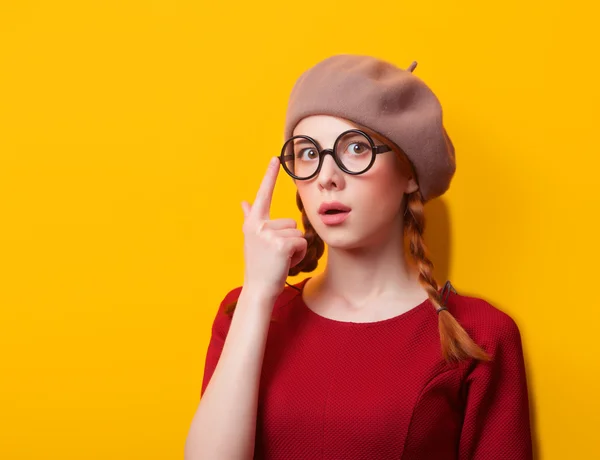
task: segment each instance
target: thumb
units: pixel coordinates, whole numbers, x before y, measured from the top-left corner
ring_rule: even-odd
[[[247,218],[251,210],[251,207],[249,203],[243,200],[241,204],[245,219],[246,218]]]
[[[307,245],[306,243],[301,246],[302,247],[297,248],[293,255],[292,255],[290,263],[290,268],[294,267],[304,260],[306,256],[307,252]]]

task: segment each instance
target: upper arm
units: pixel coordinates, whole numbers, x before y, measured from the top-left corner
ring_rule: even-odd
[[[201,390],[201,398],[204,393],[209,382],[213,374],[221,354],[231,321],[231,315],[224,312],[226,306],[232,302],[238,299],[242,287],[237,287],[227,293],[221,302],[214,318],[211,329],[211,335],[205,358],[205,362]]]
[[[492,460],[496,459],[513,460],[528,460],[532,458],[532,448],[530,428],[529,402],[521,337],[519,330],[513,319],[506,315],[493,329],[495,338],[489,347],[492,357],[492,362],[477,362],[467,375],[464,382],[465,412],[459,447],[459,458],[473,460]]]

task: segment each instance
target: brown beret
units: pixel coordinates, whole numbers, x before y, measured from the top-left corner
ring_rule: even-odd
[[[323,114],[341,117],[371,129],[396,144],[412,162],[424,201],[440,196],[448,189],[456,168],[454,147],[443,126],[441,104],[430,88],[412,73],[416,65],[416,61],[406,70],[372,56],[343,54],[329,57],[303,72],[297,80],[290,94],[286,115],[284,136],[286,140],[292,137],[293,129],[301,119],[309,115]]]

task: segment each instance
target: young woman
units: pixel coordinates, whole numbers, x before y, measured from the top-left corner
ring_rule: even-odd
[[[285,121],[285,141],[279,158],[272,159],[252,206],[243,201],[245,274],[243,285],[231,290],[224,298],[214,320],[206,361],[200,403],[189,430],[185,451],[187,459],[398,459],[523,460],[532,458],[527,386],[519,329],[512,318],[484,300],[456,293],[449,282],[440,289],[423,240],[424,221],[423,204],[447,191],[456,168],[454,148],[443,126],[441,105],[431,90],[413,73],[415,62],[407,71],[371,56],[335,55],[304,71],[292,90]],[[305,232],[301,232],[293,219],[269,219],[271,198],[280,166],[294,179]],[[327,244],[327,264],[322,274],[290,286],[287,276],[314,270]]]

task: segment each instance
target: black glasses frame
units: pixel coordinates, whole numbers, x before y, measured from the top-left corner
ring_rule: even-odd
[[[380,145],[376,145],[371,137],[364,131],[357,129],[350,129],[340,134],[336,139],[334,143],[333,149],[322,149],[316,140],[306,135],[297,135],[292,137],[285,142],[281,150],[280,158],[280,162],[288,175],[297,180],[308,180],[316,176],[320,172],[326,154],[331,154],[337,166],[346,173],[352,175],[358,175],[363,174],[369,170],[374,164],[377,154],[385,153],[392,150],[389,146],[384,144]],[[343,136],[353,132],[361,134],[369,141],[372,151],[371,160],[366,168],[359,172],[349,171],[344,165],[335,153],[338,143]],[[314,173],[307,177],[300,177],[294,174],[286,165],[287,160],[294,160],[294,154],[285,154],[286,147],[289,143],[298,138],[303,138],[313,143],[317,148],[319,155],[319,163]]]

